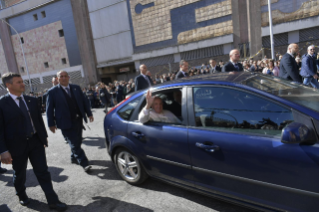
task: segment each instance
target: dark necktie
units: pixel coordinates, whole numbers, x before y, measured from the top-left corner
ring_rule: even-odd
[[[34,132],[34,131],[31,120],[29,112],[23,100],[22,101],[22,97],[18,97],[17,99],[19,100],[19,106],[24,115],[26,119],[26,124],[27,136],[32,136]]]
[[[239,71],[239,68],[237,63],[235,63],[234,66],[237,71]]]
[[[68,95],[69,95],[70,98],[71,96],[70,89],[66,87],[65,90],[66,90]]]

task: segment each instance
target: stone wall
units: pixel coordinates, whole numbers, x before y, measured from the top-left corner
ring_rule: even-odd
[[[319,0],[298,0],[292,1],[282,0],[278,0],[272,4],[272,19],[274,25],[286,22],[293,21],[306,18],[317,16],[319,15]],[[266,6],[262,6],[262,12],[263,12],[261,16],[262,22],[262,26],[264,27],[269,25],[269,17],[268,10]]]
[[[168,1],[164,0],[129,0],[129,9],[133,34],[134,52],[141,52],[147,50],[158,49],[171,46],[173,45],[182,44],[203,40],[233,33],[232,14],[232,0],[172,0]]]
[[[36,74],[54,70],[57,70],[65,68],[70,67],[65,41],[64,37],[60,37],[58,31],[62,29],[62,25],[61,21],[60,21],[31,30],[19,34],[24,40],[23,46],[30,74]],[[18,35],[12,35],[12,41],[19,69],[21,75],[26,75],[26,69],[21,49]],[[61,63],[64,57],[66,64]],[[48,63],[49,67],[45,67],[44,63]],[[20,71],[22,66],[24,68],[24,72]]]

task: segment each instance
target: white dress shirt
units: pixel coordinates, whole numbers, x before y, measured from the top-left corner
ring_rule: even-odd
[[[157,113],[152,109],[146,109],[146,107],[145,106],[139,114],[138,119],[141,123],[145,123],[151,120],[151,121],[169,123],[176,123],[180,124],[181,122],[173,113],[167,110],[163,110],[162,113]]]
[[[188,77],[186,75],[186,71],[185,73],[182,69],[179,70],[183,73],[184,77]]]

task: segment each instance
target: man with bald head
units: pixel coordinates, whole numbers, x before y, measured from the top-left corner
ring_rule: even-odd
[[[287,49],[287,53],[284,55],[283,56],[280,62],[280,64],[279,77],[292,81],[300,83],[302,83],[301,76],[300,78],[299,72],[299,68],[295,60],[295,58],[299,52],[299,48],[298,45],[293,43],[294,44],[290,44]]]
[[[152,79],[147,74],[147,66],[145,64],[141,64],[143,65],[140,65],[140,72],[141,74],[135,78],[135,91],[146,89],[152,86],[153,84]]]
[[[48,126],[49,126],[51,132],[55,133],[57,128],[61,129],[62,133],[64,137],[68,142],[70,146],[71,150],[71,163],[80,164],[86,173],[92,168],[89,164],[88,158],[86,157],[85,153],[81,147],[82,139],[83,120],[87,123],[87,116],[92,123],[94,119],[90,108],[88,99],[84,95],[79,85],[69,84],[70,77],[66,71],[62,70],[57,73],[57,77],[59,84],[48,91],[47,102],[46,106]]]
[[[239,50],[235,49],[232,49],[229,54],[230,60],[223,66],[222,71],[223,72],[234,72],[243,71],[243,67],[241,63],[239,63],[240,58],[240,54]]]

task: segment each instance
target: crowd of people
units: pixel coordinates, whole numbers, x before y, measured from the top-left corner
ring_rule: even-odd
[[[230,60],[225,65],[222,60],[218,61],[214,59],[209,60],[207,64],[203,64],[200,66],[190,67],[186,61],[182,60],[180,64],[180,70],[161,74],[155,74],[154,77],[143,63],[140,67],[140,75],[135,78],[127,81],[121,80],[106,84],[102,82],[99,82],[93,86],[89,85],[81,89],[89,100],[91,108],[112,107],[123,100],[125,96],[135,91],[145,89],[153,85],[159,84],[174,80],[183,77],[191,77],[195,76],[213,74],[221,72],[227,72],[235,70],[247,72],[253,72],[280,77],[281,62],[283,62],[282,73],[286,73],[282,78],[290,78],[296,82],[303,83],[306,85],[311,85],[316,88],[319,88],[317,73],[319,69],[319,53],[316,54],[314,45],[309,46],[306,54],[302,55],[299,52],[297,44],[292,44],[288,47],[286,56],[284,55],[276,55],[276,60],[270,59],[266,56],[262,59],[255,60],[252,58],[239,61],[240,55],[238,50],[233,50],[230,55]],[[43,92],[35,93],[30,93],[30,96],[34,96],[38,98],[39,104],[42,105],[42,112],[45,112],[46,98],[45,99],[47,90]],[[54,86],[58,84],[56,76],[52,78],[52,85]],[[289,74],[288,76],[285,69],[289,67],[294,67],[294,71],[288,70]],[[235,63],[230,63],[231,60]]]

